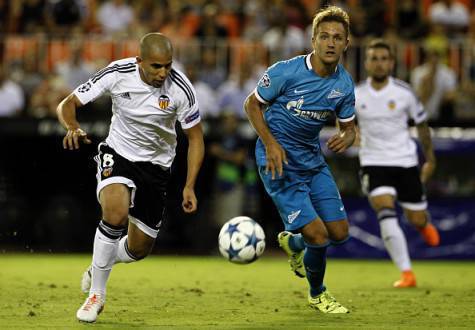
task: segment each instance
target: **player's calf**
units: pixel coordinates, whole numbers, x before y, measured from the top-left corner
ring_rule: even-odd
[[[437,228],[432,224],[430,220],[430,216],[427,210],[411,210],[405,209],[405,213],[410,223],[414,225],[421,235],[424,241],[428,245],[434,247],[440,245],[440,237]]]

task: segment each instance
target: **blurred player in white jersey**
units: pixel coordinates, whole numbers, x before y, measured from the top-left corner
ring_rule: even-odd
[[[90,294],[76,314],[79,321],[94,322],[104,306],[107,280],[114,263],[129,263],[145,258],[153,247],[162,219],[166,202],[166,186],[170,176],[170,168],[175,156],[176,139],[175,124],[179,121],[188,139],[188,167],[182,206],[185,213],[191,213],[197,210],[197,199],[193,188],[204,156],[204,143],[196,94],[189,80],[179,71],[172,67],[173,49],[170,40],[160,33],[148,33],[140,40],[140,56],[115,61],[91,77],[88,81],[77,88],[59,104],[57,111],[60,122],[68,130],[62,144],[65,149],[74,150],[79,148],[81,143],[90,144],[91,142],[76,119],[76,109],[107,92],[112,96],[112,117],[109,133],[105,141],[99,144],[97,157],[97,196],[102,209],[102,217],[95,234],[92,264],[82,277],[82,290]]]
[[[394,202],[399,202],[407,219],[421,234],[425,242],[431,246],[439,245],[439,235],[437,230],[430,222],[430,217],[427,211],[427,203],[423,186],[435,171],[436,163],[426,114],[422,105],[408,84],[390,76],[394,66],[394,58],[390,45],[383,40],[378,39],[371,42],[366,49],[365,67],[369,78],[355,88],[356,104],[356,111],[361,139],[359,155],[360,161],[362,186],[369,199],[371,205],[377,215],[384,244],[391,258],[401,272],[401,278],[393,284],[395,288],[416,287],[416,279],[412,269],[405,236],[399,225]],[[411,139],[408,124],[409,117],[414,120],[424,155],[425,161],[419,173],[416,143]]]

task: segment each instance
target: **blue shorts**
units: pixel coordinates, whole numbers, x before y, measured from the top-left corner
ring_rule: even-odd
[[[270,171],[265,175],[265,167],[259,166],[259,173],[266,190],[272,199],[278,210],[286,230],[291,231],[299,229],[318,218],[326,222],[345,220],[347,216],[336,184],[327,165],[324,165],[317,170],[309,171],[294,171],[284,170],[282,177],[279,177],[276,173],[276,178],[272,181],[272,176]]]

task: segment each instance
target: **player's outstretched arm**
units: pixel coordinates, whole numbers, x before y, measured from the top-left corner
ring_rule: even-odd
[[[183,198],[182,207],[185,213],[192,213],[196,211],[198,203],[194,190],[196,181],[204,156],[204,144],[202,127],[200,123],[190,128],[184,130],[189,142],[187,158],[187,177],[184,189],[183,190]]]
[[[425,159],[425,161],[421,169],[421,179],[422,183],[426,183],[434,173],[436,166],[436,160],[433,148],[431,136],[430,129],[426,121],[416,125],[417,129],[418,137],[421,143]]]
[[[356,137],[355,121],[352,120],[348,122],[338,122],[339,132],[331,137],[327,142],[327,147],[331,150],[337,153],[341,153],[348,149],[354,142]]]
[[[58,118],[63,127],[67,130],[65,137],[63,139],[63,148],[71,150],[78,149],[80,146],[80,142],[87,144],[91,143],[87,136],[87,133],[82,130],[76,118],[76,109],[82,106],[82,105],[78,98],[72,93],[61,101],[56,110],[57,112]]]
[[[270,131],[264,119],[262,111],[263,104],[259,102],[255,95],[252,93],[247,98],[244,104],[244,109],[250,122],[266,147],[266,156],[267,160],[266,165],[266,172],[271,171],[272,179],[275,179],[275,175],[276,171],[281,177],[283,173],[283,163],[288,163],[285,151],[282,147],[276,140]]]

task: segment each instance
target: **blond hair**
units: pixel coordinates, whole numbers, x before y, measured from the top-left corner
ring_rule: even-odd
[[[312,36],[315,36],[316,31],[319,25],[324,22],[338,22],[342,24],[345,30],[347,38],[349,35],[349,30],[350,22],[349,15],[344,10],[339,7],[335,6],[329,6],[318,11],[314,17],[312,27]]]

